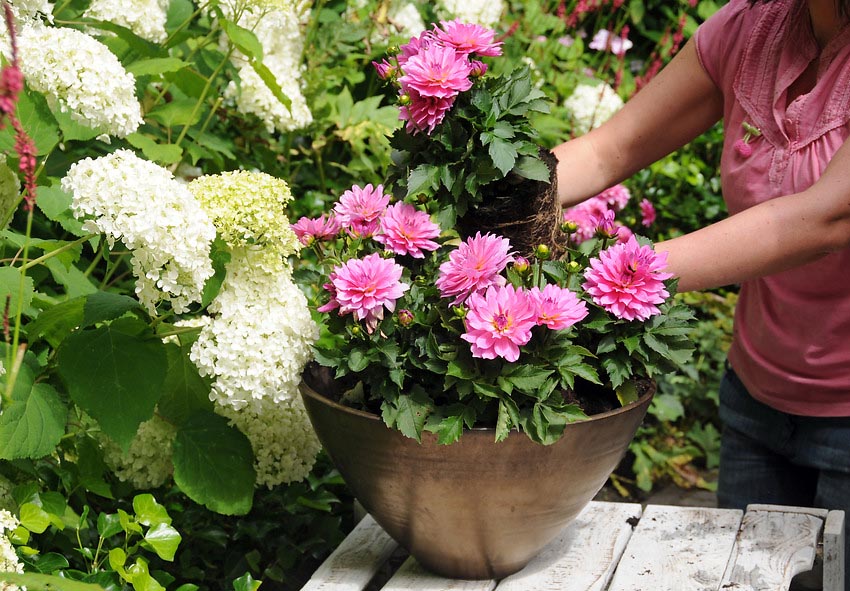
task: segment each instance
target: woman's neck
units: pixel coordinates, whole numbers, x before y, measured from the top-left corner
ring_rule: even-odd
[[[845,23],[838,12],[838,8],[835,0],[807,0],[808,8],[813,32],[819,46],[823,49],[839,32]]]

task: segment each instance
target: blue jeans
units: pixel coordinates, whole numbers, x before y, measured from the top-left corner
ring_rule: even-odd
[[[757,503],[841,509],[850,520],[850,417],[807,417],[783,413],[752,398],[733,371],[728,369],[720,385],[720,418],[723,424],[718,489],[718,503],[720,507],[744,509],[749,503]],[[845,588],[850,591],[850,553],[845,554]]]

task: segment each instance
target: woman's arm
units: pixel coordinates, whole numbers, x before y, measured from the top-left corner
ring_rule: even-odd
[[[769,200],[695,232],[655,245],[656,250],[668,252],[668,269],[680,278],[679,291],[717,287],[785,270],[817,259],[826,254],[850,246],[850,142],[846,142],[837,152],[818,181],[805,191]]]
[[[642,168],[680,147],[707,129],[722,117],[723,109],[723,96],[699,62],[694,43],[692,39],[661,72],[605,124],[578,138],[557,146],[552,150],[559,160],[558,169],[559,198],[564,206],[569,206],[596,194],[630,176]]]

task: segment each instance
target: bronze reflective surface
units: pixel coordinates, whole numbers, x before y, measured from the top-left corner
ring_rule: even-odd
[[[634,404],[569,425],[562,439],[549,447],[536,444],[523,434],[513,432],[505,442],[494,443],[494,430],[483,429],[464,432],[458,444],[438,445],[433,434],[425,433],[421,444],[386,427],[379,417],[339,405],[316,392],[324,387],[302,383],[301,392],[308,414],[323,445],[358,500],[377,522],[427,569],[439,575],[463,579],[502,578],[520,569],[592,500],[622,458],[651,401],[655,386]]]

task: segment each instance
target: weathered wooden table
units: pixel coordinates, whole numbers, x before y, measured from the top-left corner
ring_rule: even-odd
[[[445,579],[424,571],[413,558],[398,558],[402,551],[370,516],[366,516],[315,573],[302,591],[359,591],[381,587],[382,591],[422,590],[437,591],[692,591],[776,591],[789,589],[793,576],[808,572],[808,579],[817,578],[814,588],[829,591],[844,591],[844,512],[753,504],[744,512],[738,510],[650,505],[643,509],[639,504],[594,502],[523,570],[502,580],[465,581]]]

